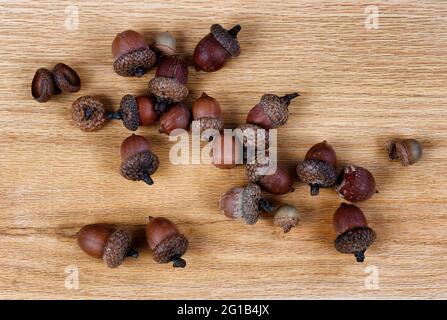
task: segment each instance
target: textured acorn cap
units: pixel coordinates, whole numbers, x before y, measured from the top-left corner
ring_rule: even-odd
[[[238,41],[237,38],[229,34],[228,30],[227,30],[220,25],[218,24],[213,24],[210,29],[210,30],[214,37],[219,43],[231,56],[236,57],[240,54],[240,46]],[[240,26],[238,25],[235,27],[239,30],[240,30]]]
[[[116,73],[122,76],[126,77],[139,76],[145,74],[140,72],[145,72],[153,67],[156,63],[156,56],[154,52],[148,47],[144,47],[134,50],[122,55],[115,60],[114,65],[114,69]]]
[[[139,115],[137,101],[135,96],[131,95],[125,95],[121,100],[119,112],[121,118],[125,127],[130,130],[133,131],[137,130],[139,126]]]
[[[102,102],[95,98],[91,96],[84,96],[77,99],[72,105],[72,118],[75,124],[81,129],[88,132],[97,130],[103,127],[106,121],[106,110]]]
[[[224,128],[224,124],[223,120],[218,118],[203,117],[192,121],[191,125],[191,130],[193,129],[192,128],[198,126],[200,130],[200,133],[202,133],[206,130],[210,129],[214,129],[220,132]],[[206,134],[206,133],[202,135],[202,140],[208,141],[212,137],[212,133]]]
[[[58,88],[64,92],[74,93],[79,91],[81,88],[81,80],[76,71],[67,65],[62,63],[58,63],[53,70],[54,81]]]
[[[153,95],[157,97],[158,100],[166,100],[172,103],[182,102],[188,96],[189,92],[188,88],[186,86],[175,79],[159,76],[152,78],[149,82],[149,90]]]
[[[246,167],[246,175],[249,181],[253,183],[260,181],[262,177],[266,175],[274,173],[275,172],[271,172],[272,168],[276,168],[276,166],[272,167],[270,162],[266,161],[265,163],[261,163],[247,164]]]
[[[188,240],[184,235],[180,234],[176,234],[161,241],[154,249],[153,256],[154,260],[160,263],[167,263],[171,261],[175,258],[182,256],[187,250],[189,244]]]
[[[123,261],[127,254],[129,248],[131,244],[131,238],[128,232],[122,229],[118,229],[110,235],[108,239],[104,248],[103,255],[103,260],[109,268],[115,268],[122,264]]]
[[[368,227],[357,227],[344,232],[339,235],[334,242],[335,247],[339,252],[344,253],[352,253],[356,255],[357,262],[363,262],[365,257],[364,258],[364,253],[369,246],[373,243],[376,238],[376,234],[374,230]]]
[[[272,94],[266,94],[262,96],[262,97],[259,103],[260,108],[264,111],[272,123],[272,128],[276,128],[282,126],[287,122],[289,113],[288,108],[290,101],[287,102],[285,99],[281,99],[279,96]]]
[[[306,160],[298,163],[296,170],[297,175],[300,181],[304,182],[312,187],[329,187],[333,186],[336,182],[337,178],[335,170],[332,166],[325,162],[320,160]],[[314,195],[318,194],[318,191],[316,194],[312,193]]]
[[[242,217],[246,223],[251,225],[255,224],[258,220],[259,216],[259,201],[261,198],[261,191],[259,186],[255,184],[251,183],[244,188],[240,191],[239,197],[237,200],[237,204],[234,215],[236,217]]]
[[[121,165],[121,174],[127,179],[137,181],[142,180],[146,182],[147,178],[155,172],[158,168],[159,164],[159,160],[157,156],[153,153],[149,151],[143,151],[145,152],[140,152],[133,155],[124,160]]]

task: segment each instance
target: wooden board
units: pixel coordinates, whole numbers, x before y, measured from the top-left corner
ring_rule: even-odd
[[[447,132],[446,128],[447,38],[447,9],[443,1],[375,1],[379,14],[378,29],[374,29],[374,9],[369,1],[174,1],[72,1],[23,1],[0,1],[0,8],[0,240],[0,298],[121,298],[152,299],[193,298],[447,298],[447,191],[446,184]],[[292,104],[289,123],[279,130],[279,159],[293,167],[311,145],[326,138],[336,150],[341,165],[353,163],[366,167],[375,175],[380,193],[361,205],[378,237],[363,264],[357,264],[352,256],[338,254],[333,246],[332,214],[342,200],[332,190],[322,190],[320,197],[310,197],[307,186],[298,184],[294,193],[271,199],[296,205],[302,213],[301,226],[283,236],[268,217],[254,226],[228,220],[219,213],[216,204],[220,194],[229,188],[246,182],[243,167],[226,172],[207,165],[171,165],[168,156],[171,142],[154,127],[139,129],[138,133],[150,138],[162,162],[153,187],[125,180],[118,174],[120,142],[131,133],[116,122],[95,133],[83,133],[71,123],[70,105],[78,96],[90,94],[102,97],[113,109],[125,93],[144,94],[153,71],[141,79],[125,79],[113,73],[110,46],[115,33],[131,28],[144,33],[148,40],[158,31],[170,30],[178,38],[178,50],[190,63],[195,45],[216,21],[227,27],[240,22],[242,54],[221,71],[211,74],[189,72],[190,103],[204,91],[220,100],[228,128],[244,122],[246,114],[265,92],[281,94],[297,90],[303,95]],[[76,245],[75,234],[82,225],[97,222],[118,223],[135,230],[140,257],[112,270],[83,254]],[[190,240],[187,269],[177,270],[154,262],[144,242],[141,231],[149,215],[168,217],[176,222]],[[30,84],[36,68],[53,66],[59,62],[65,62],[78,70],[83,82],[81,93],[57,96],[47,104],[36,103],[30,96]],[[416,137],[425,147],[423,161],[407,169],[389,161],[382,145],[391,137]],[[76,268],[79,273],[78,289],[66,288],[66,281]]]

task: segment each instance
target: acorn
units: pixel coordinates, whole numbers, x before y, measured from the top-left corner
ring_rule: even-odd
[[[412,165],[421,159],[422,155],[422,146],[420,142],[415,139],[405,139],[403,140],[393,140],[388,142],[386,147],[389,155],[389,160],[400,160],[401,164],[404,166]]]
[[[268,160],[264,163],[257,162],[253,164],[246,164],[246,174],[248,178],[249,182],[256,183],[260,185],[262,189],[272,194],[282,195],[294,191],[293,185],[294,183],[294,178],[292,172],[286,167],[276,162],[268,161]]]
[[[153,253],[153,259],[159,263],[166,263],[173,262],[173,267],[179,267],[184,268],[186,265],[186,261],[181,258],[186,252],[188,247],[188,239],[182,234],[179,231],[175,224],[166,218],[156,217],[158,218],[149,217],[149,222],[146,228],[146,238],[149,246]]]
[[[363,262],[365,258],[364,254],[368,247],[373,243],[376,238],[376,232],[368,226],[366,218],[361,210],[357,206],[348,204],[342,203],[333,216],[333,224],[337,237],[334,244],[338,252],[354,254],[356,258],[357,262]]]
[[[336,155],[334,149],[325,141],[317,144],[310,148],[305,157],[305,160],[298,163],[296,170],[297,175],[299,180],[309,185],[311,189],[311,195],[316,197],[319,193],[319,189],[331,187],[336,183],[337,177],[335,168],[336,164]]]
[[[221,131],[224,127],[224,123],[222,118],[222,114],[220,105],[216,99],[207,95],[204,91],[201,96],[193,103],[192,107],[193,121],[191,125],[191,129],[194,127],[200,129],[201,139],[205,141],[209,141],[212,136]]]
[[[351,165],[344,168],[340,174],[337,180],[336,190],[340,196],[344,199],[348,201],[355,202],[359,202],[367,200],[375,193],[377,193],[375,180],[372,174],[366,169],[362,167],[358,166]]]
[[[237,165],[243,163],[243,153],[242,146],[238,140],[234,136],[228,137],[224,135],[217,135],[213,141],[212,158],[212,162],[215,167],[222,169],[232,169]]]
[[[240,52],[240,46],[237,38],[237,34],[241,29],[241,25],[236,25],[228,31],[219,24],[213,24],[210,29],[211,32],[201,40],[197,45],[194,52],[194,60],[196,71],[214,72],[220,69],[228,62],[230,58],[239,56]]]
[[[159,167],[159,159],[151,150],[150,142],[142,136],[133,134],[125,139],[122,143],[120,148],[122,161],[121,168],[121,175],[127,179],[135,181],[142,180],[148,185],[152,185],[153,183],[151,176]]]
[[[76,71],[67,65],[62,63],[58,63],[53,70],[53,75],[56,86],[63,92],[74,93],[78,92],[81,88],[81,80]]]
[[[160,116],[160,127],[159,132],[169,135],[176,129],[181,129],[188,130],[190,126],[192,119],[191,110],[186,104],[182,103],[178,103],[173,105],[165,112]]]
[[[244,152],[244,158],[246,161],[246,163],[254,163],[259,162],[258,153],[263,153],[264,156],[266,156],[268,152],[269,148],[269,131],[257,125],[251,124],[247,124],[240,125],[233,131],[238,140],[243,144]]]
[[[161,60],[160,64],[158,67],[154,78],[149,81],[149,91],[154,95],[157,100],[155,110],[160,113],[164,112],[170,103],[171,104],[181,102],[188,96],[189,92],[187,87],[188,69],[187,65],[180,56],[176,55],[164,56]]]
[[[108,267],[113,268],[120,266],[126,257],[138,258],[138,252],[131,248],[131,236],[126,230],[117,228],[114,226],[106,224],[91,224],[81,228],[77,234],[77,242],[80,248],[88,255],[98,259],[102,259]]]
[[[117,34],[112,43],[112,53],[114,60],[114,70],[118,75],[126,77],[141,77],[156,64],[156,56],[145,41],[142,35],[135,31],[131,30],[127,30]]]
[[[103,127],[108,119],[108,114],[104,105],[100,100],[92,96],[84,96],[79,98],[73,102],[71,110],[72,114],[72,118],[75,124],[82,130],[89,132],[98,130]]]
[[[219,204],[219,208],[226,217],[233,219],[244,219],[246,223],[252,225],[256,223],[259,219],[260,211],[272,212],[273,208],[267,200],[261,198],[261,190],[259,186],[250,182],[246,187],[236,187],[229,190],[220,197]]]
[[[289,114],[288,107],[291,101],[300,95],[297,93],[286,94],[283,98],[273,94],[264,94],[261,99],[259,103],[251,109],[247,116],[246,122],[248,123],[255,124],[265,129],[277,128],[283,125],[287,122]]]
[[[154,47],[161,55],[165,55],[170,56],[175,54],[176,48],[176,40],[174,36],[170,33],[166,31],[167,32],[163,32],[156,34],[155,38]]]
[[[31,92],[34,99],[39,102],[42,103],[49,101],[52,96],[60,92],[58,88],[56,87],[53,75],[48,69],[44,68],[39,68],[36,72],[33,78],[31,86]]]
[[[279,207],[274,216],[274,225],[281,227],[283,229],[284,233],[288,233],[291,229],[297,225],[300,220],[300,215],[296,207],[286,204]]]

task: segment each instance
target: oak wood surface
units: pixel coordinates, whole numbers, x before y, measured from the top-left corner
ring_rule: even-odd
[[[447,7],[443,1],[374,1],[379,11],[379,29],[365,28],[369,1],[240,1],[236,0],[196,1],[7,1],[0,3],[0,298],[134,298],[138,299],[207,298],[447,298],[447,165],[447,96]],[[292,103],[289,123],[279,130],[279,159],[292,167],[314,143],[327,139],[336,150],[341,165],[353,163],[366,167],[375,175],[380,193],[360,206],[379,236],[362,264],[355,263],[354,257],[337,253],[333,246],[332,214],[342,200],[331,190],[322,190],[320,197],[310,197],[308,187],[297,183],[295,192],[284,196],[268,198],[297,205],[302,215],[301,224],[286,235],[282,235],[268,216],[253,227],[229,220],[219,214],[216,204],[220,194],[229,188],[246,182],[242,167],[227,172],[208,165],[171,165],[168,156],[172,143],[154,127],[138,129],[138,133],[150,138],[161,162],[153,187],[123,179],[118,173],[120,142],[131,133],[116,121],[95,133],[80,132],[71,121],[69,107],[78,96],[90,94],[102,97],[114,109],[123,94],[144,94],[153,71],[140,79],[121,78],[113,72],[110,46],[115,34],[129,28],[142,32],[149,41],[156,32],[170,30],[178,39],[178,51],[190,62],[195,45],[216,21],[227,27],[239,22],[243,28],[239,36],[243,53],[216,74],[196,73],[191,67],[189,104],[204,91],[220,100],[228,127],[244,122],[246,114],[265,92],[281,94],[298,90],[302,96]],[[118,269],[111,270],[99,261],[87,257],[77,248],[75,234],[82,225],[97,222],[119,223],[135,231],[139,260],[128,260]],[[173,219],[190,240],[186,269],[178,270],[153,262],[141,232],[149,214]],[[36,102],[30,96],[30,84],[36,68],[53,66],[63,61],[77,70],[83,81],[81,93],[60,95],[44,105]],[[383,145],[391,137],[416,137],[425,147],[423,161],[407,168],[388,161]],[[65,288],[66,268],[71,265],[79,269],[79,289]],[[68,21],[77,7],[79,25]],[[378,286],[367,285],[377,271],[379,278]]]

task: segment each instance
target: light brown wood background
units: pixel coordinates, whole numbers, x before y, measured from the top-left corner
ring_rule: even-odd
[[[165,298],[447,298],[447,191],[446,187],[447,129],[447,7],[443,1],[240,1],[236,0],[202,1],[0,1],[0,298]],[[248,111],[265,92],[282,94],[297,90],[303,95],[292,104],[289,123],[279,130],[280,160],[293,166],[313,144],[326,138],[336,149],[341,165],[352,163],[367,167],[375,175],[380,193],[361,205],[378,237],[377,242],[368,250],[365,264],[357,264],[351,255],[338,254],[333,246],[332,214],[342,200],[331,190],[323,190],[320,196],[311,198],[307,186],[297,184],[295,193],[270,199],[295,204],[302,213],[301,225],[284,237],[267,217],[254,226],[228,220],[219,213],[216,204],[220,194],[229,188],[246,183],[243,167],[226,172],[207,165],[174,166],[169,163],[168,153],[172,143],[154,127],[141,129],[137,132],[149,138],[161,160],[153,187],[123,179],[118,173],[120,142],[131,133],[116,121],[97,133],[83,133],[72,124],[69,110],[73,100],[82,95],[99,95],[115,109],[124,93],[144,94],[153,71],[140,79],[121,78],[113,72],[110,46],[115,34],[129,28],[142,32],[149,41],[156,32],[169,30],[178,38],[178,51],[190,61],[195,45],[216,21],[228,27],[240,22],[242,54],[221,71],[213,74],[190,72],[190,103],[204,91],[220,100],[229,127],[243,122]],[[97,222],[119,223],[134,230],[141,255],[138,260],[127,260],[119,269],[109,270],[99,261],[87,257],[77,248],[75,234],[82,225]],[[190,240],[187,269],[179,270],[154,263],[140,232],[149,215],[168,217],[175,221]],[[36,103],[30,96],[30,84],[36,68],[53,66],[63,61],[77,70],[83,80],[81,93],[57,96],[47,104]],[[388,161],[382,145],[391,137],[414,137],[421,140],[425,148],[423,161],[407,169]],[[379,10],[379,30],[365,29],[365,7],[376,4]],[[65,267],[75,265],[79,271],[79,289],[65,289]],[[79,25],[74,31],[66,21],[70,13],[70,2],[79,9]],[[378,289],[368,289],[365,283],[372,269],[379,271]]]

